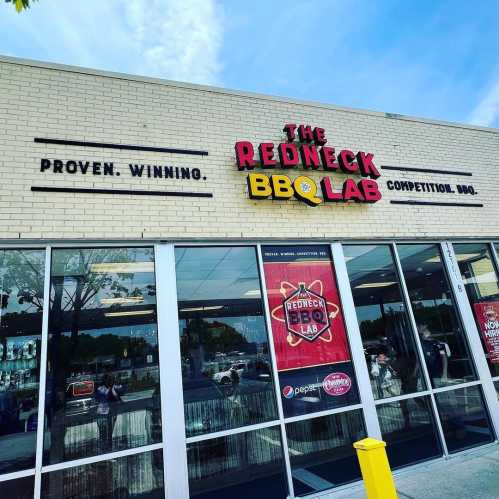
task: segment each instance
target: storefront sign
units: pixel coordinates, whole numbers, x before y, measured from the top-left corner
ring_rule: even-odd
[[[486,347],[489,361],[493,364],[499,364],[499,301],[490,302],[475,303],[474,308],[477,320],[482,337]]]
[[[348,202],[373,203],[382,199],[376,180],[380,174],[374,163],[374,154],[361,151],[355,152],[346,149],[336,152],[334,147],[326,146],[327,141],[324,129],[307,125],[285,124],[283,130],[288,140],[275,146],[272,142],[261,143],[258,147],[258,160],[255,159],[255,149],[252,143],[247,141],[238,141],[235,145],[236,159],[239,171],[254,170],[258,165],[267,170],[279,167],[283,169],[297,168],[300,164],[306,170],[317,170],[322,169],[328,172],[340,172],[367,177],[358,181],[348,178],[340,185],[336,185],[331,177],[323,177],[318,184],[309,176],[301,175],[293,179],[283,174],[248,173],[247,180],[249,196],[253,199],[265,199],[270,198],[284,200],[294,197],[311,206],[317,206],[324,202]],[[298,134],[298,144],[294,142]],[[321,191],[322,197],[318,196]]]
[[[136,162],[131,162],[126,165],[116,161],[105,161],[100,158],[90,160],[73,156],[68,159],[45,157],[40,158],[40,173],[51,178],[69,175],[76,177],[92,179],[110,179],[121,176],[128,177],[124,180],[140,183],[145,180],[148,184],[151,179],[173,185],[180,181],[192,181],[202,183],[208,179],[198,167],[175,166],[164,164],[147,164]],[[195,156],[208,156],[207,151],[124,144],[116,144],[57,139],[37,138],[33,142],[44,144],[63,146],[75,146],[81,148],[96,148],[108,150],[128,150],[135,152],[132,154],[148,153],[175,154]],[[51,192],[130,195],[192,197],[213,197],[212,193],[204,192],[172,191],[147,189],[143,190],[135,188],[129,189],[103,188],[96,188],[92,183],[90,187],[31,186],[31,192]]]
[[[267,246],[262,248],[263,253],[264,269],[277,367],[285,411],[293,415],[336,407],[357,398],[356,390],[352,390],[354,376],[337,286],[334,278],[331,260],[328,248],[324,246]]]

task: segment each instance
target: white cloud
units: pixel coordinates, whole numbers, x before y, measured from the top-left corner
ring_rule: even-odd
[[[220,84],[219,78],[222,68],[220,57],[224,34],[222,9],[217,0],[89,0],[82,2],[65,2],[61,8],[61,0],[44,0],[33,4],[32,8],[22,14],[17,14],[13,8],[6,6],[0,17],[0,31],[6,35],[0,38],[0,53],[109,70],[207,84]]]
[[[142,0],[129,0],[125,6],[126,20],[131,30],[136,49],[141,55],[143,59],[140,65],[140,72],[153,76],[160,76],[176,80],[213,84],[217,83],[219,74],[222,68],[219,57],[223,39],[223,30],[221,9],[214,0],[154,0],[146,2]]]
[[[475,107],[469,116],[468,121],[473,124],[484,126],[491,126],[499,117],[499,74],[493,82],[488,90]]]

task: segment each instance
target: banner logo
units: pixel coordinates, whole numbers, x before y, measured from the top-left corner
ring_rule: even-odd
[[[281,322],[285,322],[288,333],[287,342],[292,347],[298,346],[303,340],[313,342],[318,339],[327,342],[332,342],[331,320],[339,313],[339,307],[334,303],[327,301],[323,296],[323,285],[321,280],[315,280],[308,287],[304,282],[300,282],[297,287],[290,282],[284,281],[280,283],[280,292],[284,299],[281,304],[273,309],[271,313],[272,317]]]
[[[294,389],[293,387],[288,385],[289,386],[285,386],[282,391],[283,395],[286,399],[290,399],[293,398],[294,394]]]
[[[351,378],[347,375],[343,373],[335,372],[337,373],[332,373],[325,377],[322,385],[325,392],[329,395],[334,396],[338,396],[346,394],[350,389],[352,385]]]

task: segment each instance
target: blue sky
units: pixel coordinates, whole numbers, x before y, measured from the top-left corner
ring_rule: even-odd
[[[11,5],[0,2],[0,54],[212,85],[402,114],[499,127],[499,2],[492,0],[469,1],[383,0],[264,1],[170,0],[87,0],[83,1],[39,0],[26,12],[18,15]]]

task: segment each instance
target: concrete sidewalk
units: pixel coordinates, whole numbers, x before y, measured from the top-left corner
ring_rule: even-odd
[[[485,448],[475,450],[444,460],[435,461],[406,470],[395,473],[396,488],[400,499],[499,499],[499,445],[494,444]],[[335,499],[365,499],[365,494],[362,485],[357,485],[352,488],[347,489],[330,496]]]

